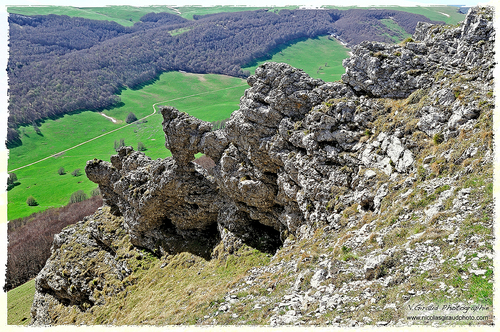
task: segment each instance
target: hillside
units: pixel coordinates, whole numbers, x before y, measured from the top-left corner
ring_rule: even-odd
[[[83,171],[87,160],[94,157],[109,160],[109,156],[114,153],[114,142],[124,138],[127,145],[137,147],[140,141],[148,148],[145,152],[151,158],[163,158],[170,156],[164,147],[164,134],[161,129],[162,118],[158,111],[153,116],[153,104],[169,103],[207,121],[215,121],[228,118],[232,111],[238,108],[239,98],[244,91],[246,84],[245,80],[226,76],[205,74],[199,75],[176,72],[163,73],[156,82],[138,90],[127,89],[121,93],[122,104],[118,107],[102,111],[102,113],[117,120],[116,124],[98,113],[90,111],[67,115],[59,119],[45,121],[39,128],[41,135],[37,134],[33,127],[21,127],[22,145],[9,150],[9,172],[15,172],[20,184],[8,191],[8,220],[24,217],[51,207],[59,207],[67,204],[72,193],[78,190],[83,190],[88,193],[97,186],[86,178]],[[126,124],[126,117],[132,111],[140,120],[131,124]],[[26,199],[31,195],[39,202],[39,206],[27,206]],[[76,169],[81,169],[83,175],[75,177],[70,174]],[[58,175],[59,167],[64,167],[66,174]],[[46,160],[31,165],[29,165],[42,159]]]
[[[471,9],[464,22],[453,27],[419,23],[412,38],[399,45],[363,41],[343,63],[346,69],[341,82],[326,83],[284,63],[266,63],[247,79],[249,87],[223,130],[212,131],[212,125],[169,106],[161,108],[166,145],[173,157],[153,160],[125,146],[107,162],[96,159],[88,161],[85,171],[90,180],[98,184],[106,206],[55,236],[50,259],[36,278],[36,293],[31,311],[32,325],[61,324],[202,324],[258,324],[275,325],[330,324],[342,326],[436,324],[492,324],[493,262],[493,89],[494,49],[493,10],[488,7]],[[200,151],[212,159],[216,165],[209,171],[191,162]],[[467,309],[473,320],[453,321],[457,306]],[[437,322],[425,315],[453,316]]]
[[[390,42],[392,37],[403,39],[405,33],[412,33],[418,21],[431,21],[422,15],[390,10],[290,10],[284,9],[276,13],[265,10],[195,15],[192,21],[170,13],[150,13],[141,17],[140,21],[129,27],[125,27],[115,22],[93,20],[62,15],[43,15],[27,16],[16,14],[9,14],[9,37],[10,55],[7,68],[9,80],[9,113],[8,148],[14,147],[22,143],[19,136],[19,126],[39,125],[42,120],[58,118],[65,114],[81,110],[99,110],[119,105],[120,101],[119,93],[125,88],[138,88],[157,79],[161,73],[180,70],[193,73],[209,73],[243,77],[249,76],[249,72],[240,69],[257,59],[269,56],[278,47],[305,38],[311,38],[332,34],[348,45],[354,45],[365,39]]]
[[[156,13],[144,16],[146,8],[137,11],[130,7],[121,7],[114,12],[107,8],[96,8],[71,11],[69,7],[24,7],[24,14],[35,13],[37,8],[50,15],[49,8],[57,14],[80,15],[92,12],[104,15],[111,14],[138,22],[137,26],[125,27],[112,22],[80,19],[57,15],[19,16],[12,15],[12,21],[20,23],[20,29],[11,32],[11,41],[16,41],[11,53],[11,61],[25,69],[24,63],[38,67],[35,73],[24,78],[20,92],[26,106],[21,112],[28,124],[17,129],[9,128],[9,172],[15,172],[19,180],[18,186],[9,191],[8,220],[23,217],[51,207],[59,207],[67,203],[71,194],[77,190],[89,192],[96,187],[83,177],[73,177],[70,173],[76,169],[83,169],[88,158],[95,157],[107,160],[113,151],[113,142],[126,138],[126,144],[136,147],[139,142],[146,145],[146,154],[152,158],[166,157],[162,142],[164,136],[157,123],[161,123],[161,115],[155,115],[125,128],[125,118],[131,111],[139,118],[151,114],[151,105],[160,101],[184,98],[185,104],[182,100],[170,101],[172,105],[206,121],[215,121],[227,118],[237,105],[244,88],[236,88],[226,95],[222,91],[212,94],[188,97],[197,92],[226,86],[227,76],[206,74],[202,76],[172,71],[159,75],[155,80],[141,84],[134,89],[122,87],[118,95],[120,103],[97,112],[79,110],[66,114],[63,105],[67,101],[72,105],[81,102],[104,107],[102,96],[111,95],[109,90],[98,97],[94,94],[85,92],[87,88],[103,87],[106,82],[96,71],[87,72],[94,64],[85,63],[79,56],[71,66],[75,75],[90,75],[94,78],[99,77],[99,82],[93,85],[81,76],[74,82],[55,64],[56,73],[50,75],[51,83],[35,82],[40,71],[37,63],[46,58],[46,62],[60,63],[60,57],[67,57],[70,53],[86,51],[85,47],[96,48],[102,43],[109,43],[116,38],[124,38],[141,27],[172,22],[182,22],[182,17]],[[261,59],[288,63],[307,72],[311,76],[328,81],[338,80],[344,70],[340,62],[347,56],[347,49],[330,35],[317,38],[305,38],[282,44],[273,50],[273,58],[265,56]],[[194,15],[201,21],[199,14],[230,8],[204,8],[180,9]],[[38,202],[38,206],[27,206],[26,199],[32,195]],[[241,69],[253,73],[257,65],[253,62]],[[209,84],[204,78],[210,81],[212,77],[219,77],[222,84]],[[33,93],[25,94],[30,79],[34,85]],[[59,176],[56,171],[62,166],[69,172],[64,176]],[[392,19],[372,19],[375,24],[386,23]],[[53,95],[40,90],[57,88]],[[42,118],[49,113],[50,119],[31,121],[37,118]],[[36,107],[32,107],[34,98],[41,102]],[[114,123],[102,115],[113,117],[118,121]],[[181,29],[174,32],[179,36],[185,36]],[[58,80],[63,80],[70,85],[58,84]],[[59,106],[55,108],[51,101],[55,99]],[[159,93],[149,94],[153,90],[164,90]],[[19,89],[10,81],[12,90]],[[218,104],[214,102],[214,98],[221,100]],[[160,7],[156,7],[150,11],[158,11]],[[271,12],[278,13],[278,9],[274,8]],[[121,62],[119,57],[112,61]],[[233,78],[234,82],[243,80]]]

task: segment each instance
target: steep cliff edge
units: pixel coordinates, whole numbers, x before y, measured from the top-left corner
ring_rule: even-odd
[[[55,238],[51,257],[37,278],[35,299],[32,309],[32,324],[88,323],[123,324],[116,314],[99,315],[118,301],[134,301],[124,299],[149,270],[160,278],[161,271],[192,271],[205,268],[213,261],[228,263],[234,259],[250,264],[249,253],[265,258],[255,267],[233,277],[222,292],[213,295],[220,300],[203,304],[193,300],[178,310],[175,323],[336,324],[405,323],[403,303],[414,301],[472,301],[491,306],[493,197],[492,142],[494,39],[492,8],[473,8],[459,26],[435,26],[420,23],[412,39],[401,45],[364,42],[354,48],[352,57],[344,61],[346,71],[341,82],[325,83],[285,64],[265,63],[248,80],[249,88],[224,129],[211,132],[211,125],[170,107],[162,107],[163,129],[171,158],[153,160],[127,146],[111,157],[111,163],[95,159],[87,163],[86,175],[99,186],[106,205],[94,215],[65,230]],[[212,175],[192,162],[200,151],[216,162]],[[172,324],[173,316],[153,319],[136,318],[132,323]],[[184,319],[183,309],[194,305],[201,315]]]

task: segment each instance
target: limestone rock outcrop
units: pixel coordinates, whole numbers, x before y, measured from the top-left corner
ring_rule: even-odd
[[[479,8],[472,8],[462,25],[454,26],[438,26],[422,22],[418,24],[412,39],[402,46],[366,41],[353,48],[353,56],[343,62],[346,72],[342,77],[343,81],[351,86],[357,93],[368,94],[375,97],[392,98],[405,98],[418,89],[427,88],[438,79],[436,75],[440,72],[453,70],[460,66],[464,67],[472,66],[481,68],[481,78],[490,80],[493,76],[492,59],[484,55],[493,53],[493,42],[495,35],[493,28],[492,13]]]
[[[452,28],[419,24],[413,40],[402,46],[365,42],[356,47],[352,57],[344,61],[346,71],[341,82],[326,83],[286,64],[265,63],[247,80],[250,87],[240,101],[240,109],[234,112],[224,129],[211,132],[211,125],[170,107],[161,108],[167,147],[174,157],[163,160],[152,161],[141,153],[124,147],[110,164],[100,161],[89,161],[86,171],[90,179],[99,184],[107,203],[122,213],[133,243],[164,255],[168,250],[161,229],[174,229],[178,233],[208,229],[225,228],[239,236],[251,234],[270,234],[276,245],[282,232],[299,233],[328,222],[336,229],[342,226],[336,223],[343,209],[356,200],[364,210],[376,210],[381,197],[369,184],[371,180],[361,176],[362,169],[377,169],[387,176],[397,173],[407,173],[414,170],[414,143],[408,135],[417,128],[430,137],[438,134],[446,138],[457,134],[457,128],[480,114],[477,102],[463,104],[457,90],[441,78],[446,71],[453,71],[457,65],[478,64],[478,78],[486,80],[492,77],[493,59],[492,41],[494,34],[488,13],[474,8],[463,25]],[[379,133],[375,139],[365,143],[363,137],[370,135],[376,112],[384,107],[380,101],[367,97],[405,98],[412,94],[407,103],[416,103],[425,96],[436,100],[432,106],[421,107],[416,128],[397,129]],[[191,162],[200,151],[215,161],[214,176],[209,176]]]
[[[170,236],[173,228],[176,234],[184,233],[187,237],[189,232],[216,232],[215,225],[217,214],[216,198],[217,194],[214,184],[201,167],[192,163],[183,165],[172,158],[153,161],[142,153],[134,151],[129,147],[120,150],[118,155],[113,156],[110,163],[98,160],[94,160],[87,163],[86,172],[90,180],[99,183],[102,192],[107,204],[124,217],[125,225],[132,243],[163,255],[170,251],[168,244],[162,242],[165,238]]]
[[[122,226],[133,245],[161,256],[189,249],[208,260],[219,241],[232,250],[243,242],[266,252],[274,253],[289,233],[300,239],[307,238],[321,226],[336,232],[356,222],[350,215],[359,212],[378,213],[389,189],[410,186],[418,175],[416,156],[422,148],[421,140],[434,140],[438,143],[459,135],[460,130],[469,128],[486,105],[471,93],[478,90],[484,95],[491,89],[494,63],[492,9],[473,8],[464,22],[453,28],[420,24],[412,40],[402,46],[367,42],[355,47],[352,56],[343,63],[346,69],[341,82],[328,83],[310,77],[301,70],[282,63],[264,63],[248,80],[249,87],[241,99],[239,109],[232,114],[224,129],[212,131],[212,125],[170,107],[161,107],[167,148],[173,153],[171,158],[153,160],[130,147],[123,147],[107,162],[95,159],[88,162],[85,170],[89,179],[98,184],[110,213],[123,217]],[[96,304],[87,289],[74,282],[75,288],[69,293],[68,282],[54,271],[60,250],[57,239],[48,265],[37,278],[36,304],[47,296],[53,301]],[[212,175],[193,162],[195,154],[202,152],[216,163]],[[379,268],[388,257],[375,257],[365,268],[368,279],[377,278]],[[34,324],[49,323],[44,305],[35,304],[33,311]],[[118,263],[110,256],[106,261],[114,278],[124,278]],[[473,76],[462,77],[461,66],[474,66]],[[382,113],[391,117],[390,123],[379,123],[378,118]],[[315,285],[326,277],[322,271],[314,275]],[[404,116],[399,113],[404,104],[410,110]],[[88,245],[101,246],[108,242],[102,240]],[[75,233],[76,228],[64,231]]]

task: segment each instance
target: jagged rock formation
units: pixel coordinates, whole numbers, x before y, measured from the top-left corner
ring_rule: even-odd
[[[89,162],[86,168],[87,176],[91,180],[99,183],[106,204],[110,206],[116,214],[123,214],[126,228],[134,245],[148,249],[160,255],[164,255],[171,251],[169,244],[165,242],[166,238],[181,234],[188,238],[203,238],[202,233],[217,233],[215,226],[217,214],[216,198],[217,194],[214,183],[209,180],[200,167],[192,163],[183,165],[171,158],[153,161],[139,152],[133,152],[132,148],[128,147],[120,150],[119,154],[111,158],[111,163],[95,160]]]
[[[309,239],[318,229],[339,234],[354,228],[363,216],[385,216],[391,205],[385,198],[396,191],[410,188],[400,198],[405,199],[412,194],[414,184],[432,173],[439,175],[441,164],[447,162],[460,166],[464,160],[480,154],[483,166],[491,162],[490,148],[470,146],[459,153],[451,148],[440,156],[432,155],[421,156],[431,140],[437,145],[457,137],[465,131],[474,129],[481,114],[492,109],[493,59],[494,34],[491,8],[475,8],[470,11],[464,23],[456,27],[443,27],[419,24],[412,41],[400,46],[365,42],[355,48],[352,57],[344,61],[346,72],[341,82],[326,83],[286,64],[268,63],[261,66],[248,80],[249,88],[224,129],[211,132],[211,125],[170,107],[161,108],[167,147],[173,153],[171,158],[153,160],[129,147],[122,148],[109,162],[95,160],[87,162],[86,173],[90,180],[98,183],[110,213],[120,217],[126,234],[115,240],[96,234],[95,227],[87,222],[65,231],[80,239],[88,235],[98,240],[84,244],[110,254],[110,243],[129,240],[133,246],[146,249],[158,256],[172,255],[186,250],[209,260],[220,241],[229,253],[245,243],[262,251],[274,253],[291,233],[298,240]],[[37,291],[32,311],[33,324],[48,324],[51,305],[58,303],[83,307],[97,304],[90,288],[86,287],[79,276],[84,268],[72,269],[66,277],[56,271],[67,264],[60,259],[63,240],[55,242],[52,256],[37,279]],[[400,247],[374,251],[353,265],[360,277],[375,282],[406,257]],[[360,250],[369,237],[381,248],[385,247],[384,237],[393,233],[396,226],[375,230],[376,223],[372,221],[336,243],[352,250]],[[436,217],[445,207],[459,175],[444,180],[438,179],[418,185],[432,193],[447,180],[450,184],[435,203],[417,214],[423,224]],[[317,290],[323,281],[342,271],[340,261],[328,264],[329,270],[317,269],[309,284]],[[104,261],[112,278],[122,279],[128,272],[115,253]],[[215,161],[214,175],[193,163],[194,155],[200,151]],[[273,316],[270,323],[277,324],[294,322],[299,318]],[[463,201],[455,200],[450,211],[461,211]],[[309,271],[305,271],[297,280],[296,293]],[[410,213],[405,213],[401,220],[410,220]],[[400,101],[385,98],[407,98]]]
[[[363,42],[354,48],[352,57],[345,60],[343,64],[347,71],[342,77],[342,81],[353,87],[356,92],[370,95],[375,97],[394,98],[406,98],[409,94],[418,89],[427,88],[434,82],[433,76],[440,71],[453,72],[460,68],[467,68],[471,66],[480,68],[481,79],[488,80],[493,79],[493,69],[491,60],[483,54],[493,54],[493,41],[495,37],[491,14],[484,15],[468,15],[464,23],[459,26],[437,26],[423,22],[419,23],[412,38],[402,46],[373,42]]]

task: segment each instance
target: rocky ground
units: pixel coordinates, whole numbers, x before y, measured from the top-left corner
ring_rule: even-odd
[[[483,306],[479,312],[491,316],[493,268],[493,91],[494,47],[493,13],[491,8],[473,8],[462,23],[454,27],[419,24],[413,37],[399,45],[364,42],[354,48],[352,57],[344,62],[346,70],[341,82],[325,83],[285,64],[266,63],[247,80],[250,86],[224,129],[211,132],[211,125],[170,107],[162,108],[166,145],[174,157],[154,161],[127,146],[108,162],[97,160],[87,162],[86,175],[99,186],[107,205],[94,215],[57,235],[49,261],[37,278],[35,299],[32,309],[32,325],[71,323],[126,324],[115,313],[96,319],[114,303],[127,303],[125,297],[144,280],[159,293],[162,275],[171,270],[170,283],[179,272],[195,284],[207,272],[229,282],[213,290],[213,301],[195,300],[196,290],[188,294],[186,305],[175,311],[175,324],[335,324],[343,326],[433,324],[444,323],[427,319],[411,322],[408,311],[418,302],[438,305]],[[213,176],[191,161],[200,151],[214,160]],[[173,315],[157,318],[132,321],[137,324],[171,324]],[[197,314],[183,312],[192,305]],[[152,296],[144,286],[142,297]],[[491,324],[490,318],[473,323]]]

